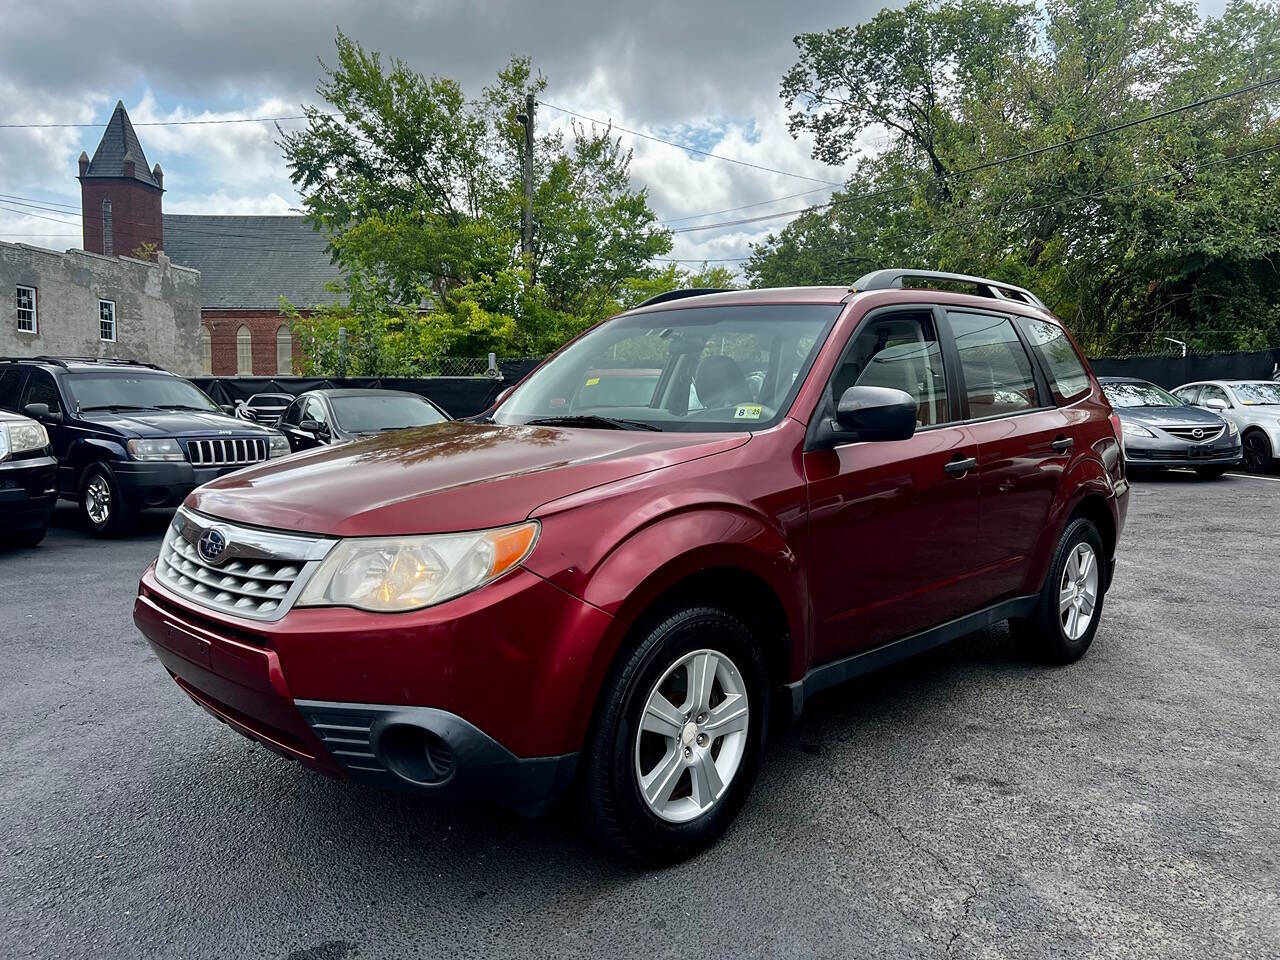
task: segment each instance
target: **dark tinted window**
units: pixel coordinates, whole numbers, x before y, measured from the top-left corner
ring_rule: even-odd
[[[1085,367],[1064,331],[1056,324],[1047,321],[1025,318],[1018,321],[1042,364],[1057,402],[1068,402],[1076,399],[1089,390],[1090,385]]]
[[[32,370],[29,377],[20,402],[19,409],[33,403],[43,403],[47,404],[51,412],[61,412],[62,405],[59,393],[51,375],[39,370]]]
[[[312,397],[305,400],[303,418],[305,420],[314,420],[328,425],[329,419],[323,403],[317,397]]]
[[[969,403],[969,417],[973,419],[1010,414],[1041,406],[1030,360],[1009,319],[982,314],[956,312],[947,314],[956,339]]]
[[[0,371],[0,409],[18,411],[19,392],[26,375],[25,369],[11,365],[6,365]]]
[[[282,423],[296,426],[302,418],[301,413],[305,401],[301,400],[295,400],[282,417]]]
[[[860,325],[832,379],[832,399],[837,400],[851,386],[874,386],[895,388],[911,394],[917,403],[919,425],[926,426],[947,422],[950,418],[941,352],[931,313],[926,310],[877,315]]]

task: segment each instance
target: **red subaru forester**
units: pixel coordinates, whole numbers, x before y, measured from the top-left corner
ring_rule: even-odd
[[[1097,629],[1129,497],[1119,429],[1100,387],[1063,328],[1029,291],[983,278],[882,269],[847,287],[669,293],[595,327],[553,355],[482,418],[392,433],[247,469],[196,489],[177,513],[136,600],[135,620],[180,688],[217,718],[275,751],[336,777],[436,794],[478,796],[537,813],[577,782],[592,829],[615,851],[650,864],[684,857],[713,840],[741,809],[755,778],[774,705],[796,715],[814,692],[1003,619],[1042,660],[1064,664],[1083,655]]]

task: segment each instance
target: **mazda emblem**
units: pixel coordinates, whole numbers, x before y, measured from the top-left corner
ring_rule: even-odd
[[[1200,428],[1195,428],[1192,432],[1193,437],[1197,439],[1201,438],[1205,435],[1205,431]]]
[[[202,559],[209,563],[216,563],[223,555],[227,546],[227,539],[224,533],[216,528],[210,528],[200,536],[197,546],[198,552]]]

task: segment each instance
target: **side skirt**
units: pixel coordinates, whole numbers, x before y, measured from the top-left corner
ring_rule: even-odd
[[[1030,615],[1039,597],[1033,595],[1010,599],[921,632],[854,655],[814,667],[800,680],[786,685],[790,693],[793,718],[799,716],[807,699],[822,690],[919,654],[968,634],[1005,620]]]

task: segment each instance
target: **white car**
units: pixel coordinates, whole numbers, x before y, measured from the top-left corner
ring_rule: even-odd
[[[1244,465],[1250,472],[1261,473],[1274,468],[1280,448],[1280,383],[1264,380],[1216,380],[1190,383],[1174,389],[1172,393],[1186,403],[1213,411],[1237,426],[1242,437]]]

